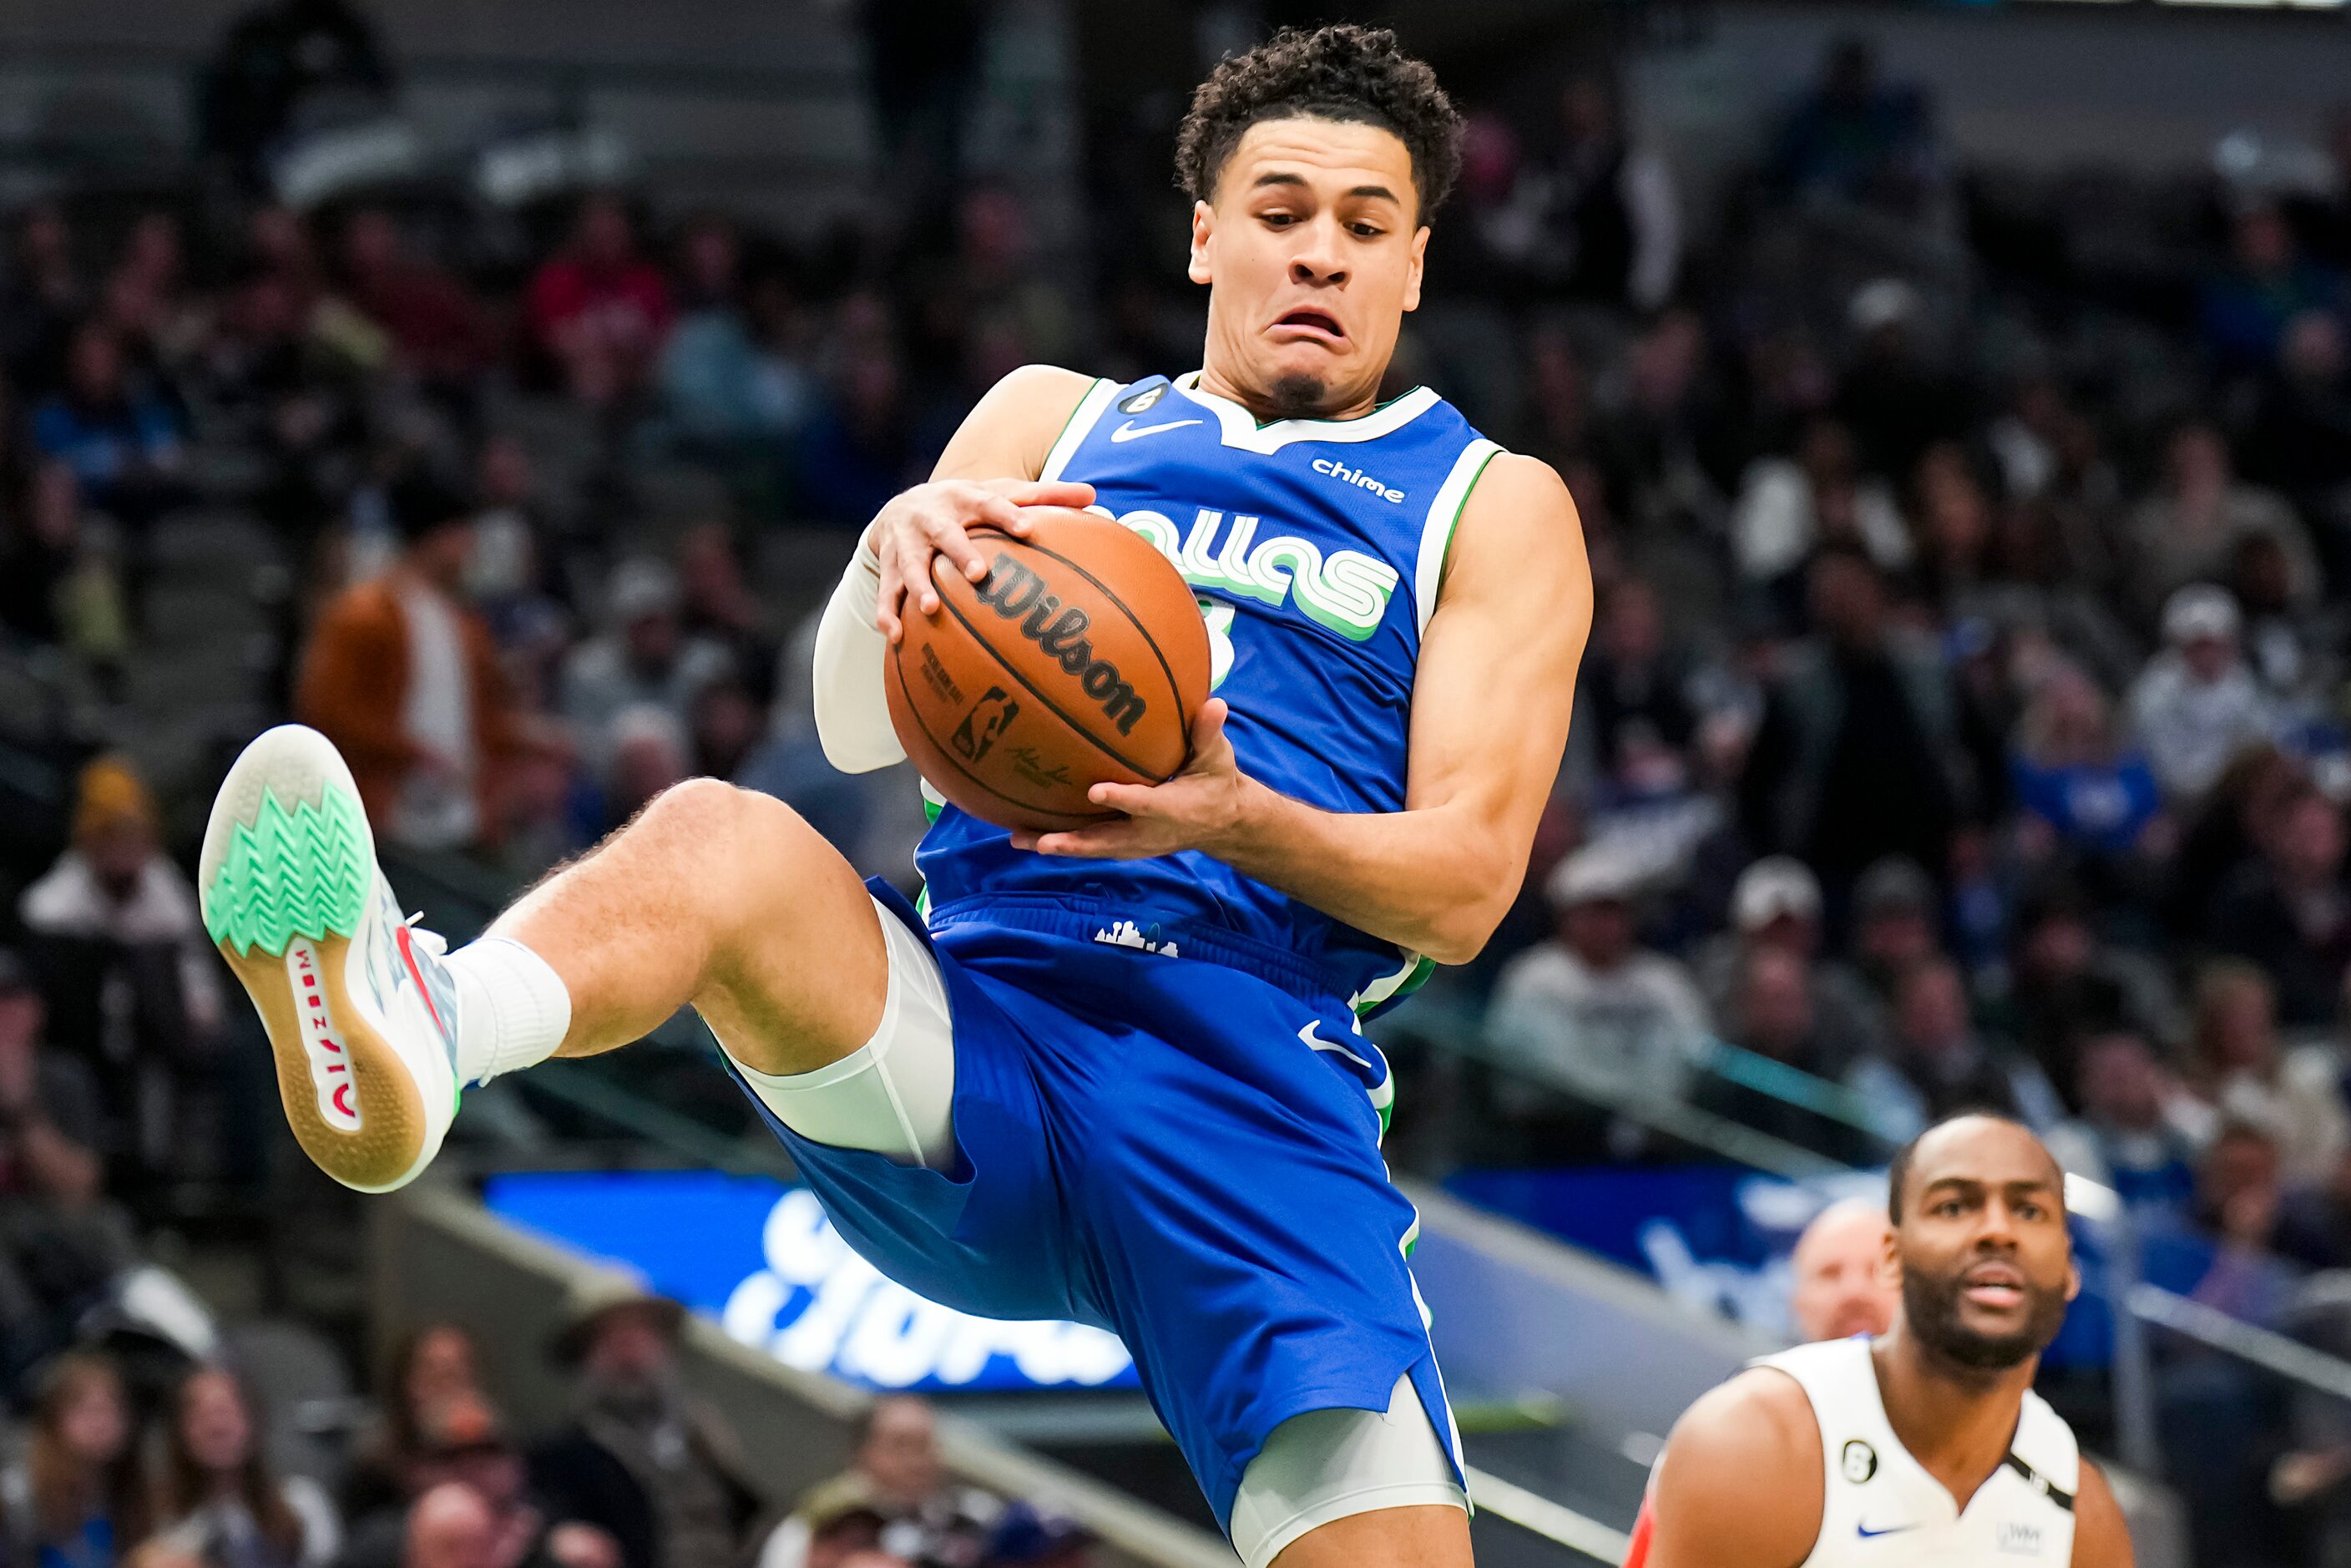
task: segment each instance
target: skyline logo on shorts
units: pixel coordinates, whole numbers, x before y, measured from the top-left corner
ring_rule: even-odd
[[[1099,944],[1126,947],[1160,956],[1179,956],[1177,943],[1173,937],[1162,939],[1155,936],[1159,928],[1155,923],[1148,935],[1131,919],[1113,920],[1110,925],[1093,935],[1092,940]]]

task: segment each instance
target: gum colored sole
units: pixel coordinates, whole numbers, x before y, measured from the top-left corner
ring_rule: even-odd
[[[235,824],[221,865],[202,894],[206,930],[256,1005],[272,1046],[282,1103],[298,1144],[321,1170],[343,1185],[364,1191],[384,1191],[407,1180],[423,1151],[427,1123],[418,1086],[390,1044],[364,1022],[346,983],[353,936],[372,887],[368,836],[359,803],[346,790],[329,786],[316,807],[305,800],[289,810],[266,788],[252,821]]]
[[[347,1186],[373,1193],[403,1185],[423,1152],[427,1126],[420,1089],[388,1043],[360,1019],[344,983],[351,944],[337,936],[316,944],[318,986],[349,1071],[349,1093],[339,1103],[356,1118],[356,1128],[330,1123],[305,1037],[301,1002],[284,957],[220,949],[257,1006],[273,1049],[281,1101],[300,1147],[323,1172]]]

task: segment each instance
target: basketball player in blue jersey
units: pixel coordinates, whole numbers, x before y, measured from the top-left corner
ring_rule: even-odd
[[[1430,72],[1384,32],[1341,26],[1284,36],[1218,67],[1193,100],[1177,158],[1193,205],[1190,275],[1210,291],[1200,369],[1119,387],[1053,368],[1016,371],[980,401],[924,483],[874,518],[823,620],[816,654],[817,721],[829,757],[852,771],[899,760],[881,685],[887,641],[935,600],[933,564],[984,577],[975,524],[1024,532],[1024,505],[1092,506],[1155,541],[1194,583],[1211,631],[1216,695],[1198,715],[1187,768],[1160,787],[1095,789],[1118,819],[1074,832],[1014,835],[944,808],[920,851],[924,914],[852,867],[785,805],[711,779],[675,787],[589,856],[550,876],[456,954],[400,919],[345,766],[321,737],[291,726],[256,739],[223,786],[200,865],[207,924],[267,1021],[289,1119],[316,1163],[360,1190],[398,1187],[432,1159],[465,1086],[547,1058],[614,1049],[692,1005],[845,1236],[882,1270],[930,1299],[987,1317],[1076,1319],[1117,1332],[1240,1555],[1253,1568],[1457,1568],[1471,1560],[1458,1443],[1407,1263],[1417,1224],[1379,1155],[1393,1083],[1356,1021],[1441,964],[1476,955],[1514,895],[1563,744],[1591,591],[1573,504],[1548,467],[1499,451],[1428,390],[1378,401],[1404,314],[1418,303],[1430,214],[1456,172],[1458,121]]]

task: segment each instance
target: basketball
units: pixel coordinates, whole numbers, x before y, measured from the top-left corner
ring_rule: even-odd
[[[1207,695],[1211,657],[1205,625],[1189,586],[1151,543],[1113,520],[1082,511],[1038,507],[1026,540],[984,527],[970,535],[991,568],[980,582],[968,581],[944,555],[932,561],[941,607],[926,617],[908,599],[904,634],[887,655],[886,695],[895,733],[923,777],[957,808],[1001,826],[1043,831],[1074,828],[1116,816],[1091,803],[1087,792],[1098,781],[1156,785],[1176,773],[1187,759],[1190,722]]]

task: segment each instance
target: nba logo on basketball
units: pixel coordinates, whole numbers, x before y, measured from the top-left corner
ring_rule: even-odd
[[[986,756],[998,736],[1020,711],[1018,702],[1008,700],[1008,695],[1003,687],[990,686],[951,737],[951,742],[956,752],[968,760],[976,762]]]

